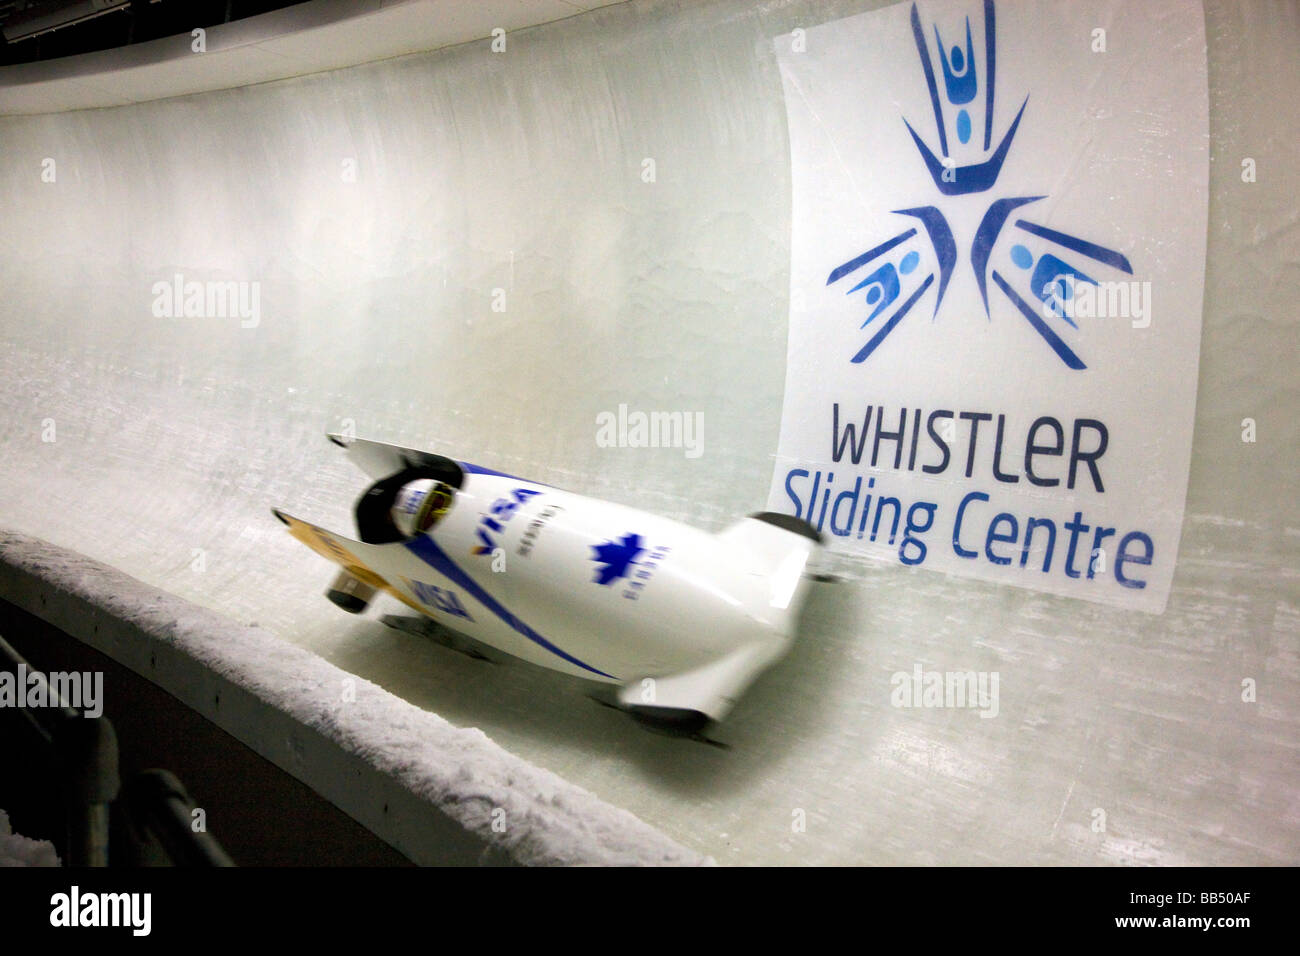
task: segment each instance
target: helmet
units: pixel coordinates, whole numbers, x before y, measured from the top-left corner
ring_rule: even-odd
[[[449,508],[452,498],[452,491],[445,483],[426,478],[412,481],[402,486],[398,491],[391,509],[391,514],[394,524],[401,533],[409,537],[429,531]]]

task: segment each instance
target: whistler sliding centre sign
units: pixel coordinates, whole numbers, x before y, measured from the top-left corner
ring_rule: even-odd
[[[1165,608],[1177,556],[1191,450],[1199,358],[1208,192],[1208,103],[1203,12],[1199,2],[971,2],[904,3],[776,38],[789,125],[792,178],[791,298],[784,417],[768,508],[807,518],[835,550],[1157,613]]]

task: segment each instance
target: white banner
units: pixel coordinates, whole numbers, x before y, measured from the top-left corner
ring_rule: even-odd
[[[793,188],[791,311],[782,431],[768,507],[812,520],[836,550],[873,554],[911,565],[1160,613],[1164,609],[1177,557],[1191,447],[1198,368],[1207,214],[1208,106],[1203,12],[1199,2],[973,2],[903,4],[798,31],[776,40],[789,121]]]

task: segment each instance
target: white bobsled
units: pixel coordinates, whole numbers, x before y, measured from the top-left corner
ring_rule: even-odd
[[[754,678],[787,651],[809,585],[808,566],[822,539],[809,523],[778,513],[753,514],[715,535],[635,509],[582,496],[449,458],[377,442],[329,435],[375,481],[356,503],[357,542],[276,511],[295,537],[343,568],[326,594],[341,608],[359,614],[380,589],[450,630],[532,663],[612,686],[615,704],[654,729],[696,736],[709,722],[722,720]]]

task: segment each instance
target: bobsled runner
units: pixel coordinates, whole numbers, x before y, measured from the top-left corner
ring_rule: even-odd
[[[341,567],[326,596],[345,611],[362,613],[378,592],[385,592],[425,618],[417,627],[472,656],[494,658],[487,649],[605,685],[598,695],[652,729],[697,738],[709,724],[724,719],[748,685],[789,648],[809,584],[810,563],[821,546],[821,535],[805,521],[777,513],[754,514],[715,534],[629,507],[587,497],[450,458],[378,442],[329,435],[373,481],[355,505],[356,541],[275,510],[295,538]]]

